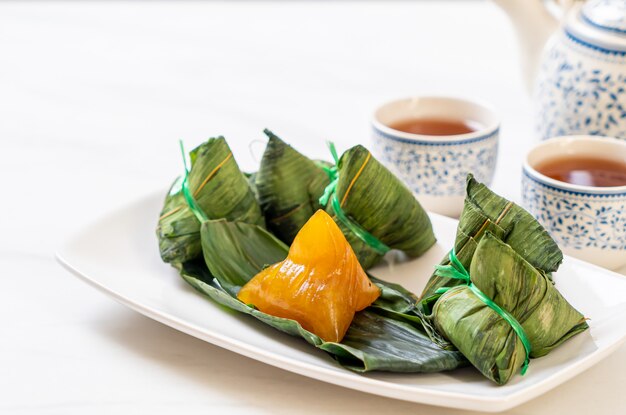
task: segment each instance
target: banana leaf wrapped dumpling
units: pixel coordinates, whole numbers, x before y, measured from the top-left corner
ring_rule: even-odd
[[[314,214],[297,235],[286,259],[263,270],[242,287],[237,296],[244,303],[253,305],[262,312],[275,316],[298,321],[303,327],[326,341],[337,342],[341,340],[350,326],[356,312],[364,309],[377,299],[380,294],[380,289],[370,281],[357,259],[352,249],[339,229],[330,217],[324,211],[320,210]]]
[[[589,328],[584,316],[571,306],[558,291],[543,271],[539,271],[512,248],[487,231],[476,246],[469,271],[471,282],[500,308],[507,311],[522,327],[530,347],[530,357],[540,357],[573,336]],[[467,284],[450,288],[438,298],[432,310],[431,318],[436,330],[458,348],[465,357],[488,378],[499,384],[506,384],[525,362],[527,353],[521,338],[503,316],[489,307]]]
[[[334,191],[327,203],[326,210],[333,218],[349,241],[361,264],[367,270],[380,261],[386,250],[391,249],[401,250],[410,257],[418,257],[431,247],[436,241],[428,215],[408,188],[395,176],[372,156],[370,152],[360,144],[348,150],[342,155],[337,164],[338,179]],[[375,244],[369,243],[352,228],[354,224],[373,237]]]
[[[258,194],[260,205],[266,219],[268,229],[284,242],[290,245],[298,232],[306,222],[318,209],[323,208],[319,203],[319,198],[330,181],[329,175],[317,164],[294,149],[268,130],[264,130],[269,140],[262,158],[259,170],[256,174],[254,180]]]
[[[210,139],[190,152],[191,167],[188,177],[188,186],[199,207],[211,219],[225,218],[229,220],[238,221],[264,226],[264,219],[253,192],[246,177],[240,170],[224,137]],[[200,230],[200,223],[189,208],[177,180],[166,197],[158,224],[157,231],[161,256],[165,262],[180,263],[193,259],[201,255]]]
[[[454,247],[457,256],[465,268],[469,269],[477,245],[484,234],[489,231],[501,239],[533,266],[547,274],[556,271],[563,259],[562,252],[549,234],[533,216],[521,207],[496,194],[483,184],[479,182],[470,174],[467,179],[466,194],[463,211],[459,220]],[[431,276],[424,289],[420,298],[426,300],[442,287],[449,287],[461,284],[460,281],[435,274]],[[442,266],[450,263],[447,256],[441,262]]]

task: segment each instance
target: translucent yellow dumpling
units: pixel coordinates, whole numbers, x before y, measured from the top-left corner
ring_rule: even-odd
[[[275,316],[296,320],[306,329],[314,333],[326,341],[341,341],[351,323],[355,313],[367,307],[379,297],[381,291],[368,278],[358,261],[351,247],[338,227],[329,215],[319,209],[305,224],[294,239],[286,259],[263,270],[247,283],[239,292],[238,298],[246,304],[252,304],[262,312]]]

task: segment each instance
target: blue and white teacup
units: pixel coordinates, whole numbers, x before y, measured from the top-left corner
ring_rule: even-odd
[[[472,172],[477,180],[489,184],[492,180],[496,165],[499,133],[499,121],[493,110],[484,105],[462,99],[443,97],[417,97],[392,101],[379,108],[374,114],[372,122],[373,134],[373,151],[378,159],[401,179],[411,189],[426,210],[449,216],[458,217],[462,211],[465,192],[466,175]],[[455,135],[422,135],[395,130],[389,126],[402,121],[415,118],[422,119],[439,119],[457,121],[462,121],[474,127],[474,132]]]
[[[556,180],[542,174],[536,170],[537,166],[548,161],[576,155],[626,162],[626,142],[612,138],[592,136],[567,136],[554,138],[536,145],[528,154],[523,166],[522,195],[524,207],[537,218],[553,237],[565,253],[606,268],[613,269],[626,265],[626,186],[600,187],[577,185]]]

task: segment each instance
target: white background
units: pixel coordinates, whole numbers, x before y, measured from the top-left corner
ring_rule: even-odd
[[[65,237],[83,224],[154,189],[165,188],[182,169],[176,140],[184,138],[189,148],[212,135],[225,134],[243,169],[255,169],[255,158],[247,148],[267,126],[308,156],[329,158],[323,142],[331,138],[341,151],[354,144],[369,142],[368,121],[373,108],[391,98],[420,94],[457,95],[491,102],[502,118],[501,146],[494,190],[519,201],[521,159],[533,142],[531,104],[522,86],[514,36],[504,15],[487,1],[337,2],[136,2],[0,2],[0,181],[2,188],[0,231],[0,414],[198,413],[259,414],[329,413],[458,414],[462,412],[384,399],[317,382],[236,355],[180,333],[124,308],[76,279],[54,262],[53,253]],[[624,346],[600,364],[535,401],[515,409],[510,414],[619,414],[626,409],[626,350]],[[254,144],[252,154],[259,154],[263,145]]]

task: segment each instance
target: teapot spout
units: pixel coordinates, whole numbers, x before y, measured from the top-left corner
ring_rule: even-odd
[[[544,5],[544,0],[493,0],[508,16],[512,23],[518,40],[519,49],[521,56],[522,73],[528,92],[531,92],[539,66],[540,60],[544,46],[550,36],[556,29],[558,25],[558,21],[548,10]]]

